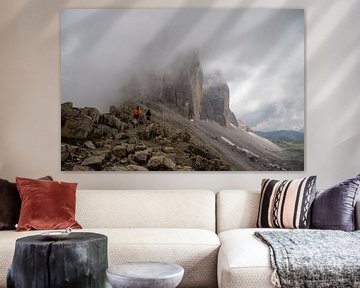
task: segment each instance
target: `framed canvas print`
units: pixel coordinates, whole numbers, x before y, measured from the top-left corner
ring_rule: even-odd
[[[304,171],[304,11],[300,9],[238,9],[176,8],[170,9],[63,9],[61,16],[61,170],[66,171]]]

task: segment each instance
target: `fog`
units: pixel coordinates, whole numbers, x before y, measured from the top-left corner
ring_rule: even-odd
[[[121,103],[120,90],[133,76],[148,72],[160,71],[175,59],[178,54],[191,49],[198,49],[200,57],[200,61],[205,75],[215,72],[220,72],[230,88],[230,107],[237,117],[253,129],[265,131],[285,129],[300,129],[304,127],[304,14],[302,9],[189,9],[64,9],[61,15],[61,102],[72,101],[76,107],[95,106],[103,112],[108,111],[110,105],[117,105]]]

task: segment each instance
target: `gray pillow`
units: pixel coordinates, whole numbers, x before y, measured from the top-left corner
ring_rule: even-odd
[[[318,229],[353,231],[355,228],[355,204],[357,195],[359,190],[360,180],[360,174],[354,178],[348,179],[334,186],[327,189],[317,191],[312,205],[311,224],[311,228]]]

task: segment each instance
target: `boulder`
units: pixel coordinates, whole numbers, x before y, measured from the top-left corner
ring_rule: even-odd
[[[72,114],[68,114],[68,116],[66,116],[65,122],[62,128],[61,129],[61,137],[67,139],[85,140],[90,134],[93,130],[94,124],[91,117],[83,114],[81,113],[76,113]]]
[[[73,145],[65,144],[67,151],[68,151],[72,154],[74,153],[78,153],[77,152],[79,148],[78,146]]]
[[[85,140],[93,130],[94,124],[97,124],[100,116],[100,112],[95,108],[91,107],[79,108],[75,108],[71,102],[67,102],[61,104],[61,136],[66,139]]]
[[[119,163],[124,165],[129,164],[129,162],[128,158],[123,158],[119,160]]]
[[[174,148],[173,147],[165,146],[167,147],[163,147],[162,151],[163,149],[163,152],[168,153],[174,153]]]
[[[64,126],[66,119],[67,115],[71,113],[73,109],[73,103],[71,102],[66,102],[61,104],[61,127]]]
[[[116,118],[119,114],[120,116],[121,111],[120,108],[117,107],[112,105],[111,107],[110,105],[109,113],[115,116]]]
[[[96,168],[100,168],[103,163],[105,159],[105,155],[95,155],[87,158],[80,164],[83,166],[90,166]]]
[[[61,109],[64,110],[72,110],[73,108],[73,103],[71,102],[65,102],[61,104]]]
[[[144,144],[139,144],[134,147],[135,151],[138,151],[147,149],[147,146]]]
[[[97,148],[96,147],[92,141],[86,141],[84,144],[84,146],[88,148],[93,150]]]
[[[99,120],[99,123],[102,124],[106,125],[110,127],[118,129],[119,131],[123,131],[125,129],[125,125],[127,124],[124,123],[119,119],[115,116],[109,113],[104,113],[106,114],[102,114]]]
[[[116,117],[122,121],[124,123],[129,123],[129,122],[132,118],[130,114],[130,109],[123,108],[112,106],[111,106],[109,110],[110,114],[114,115]]]
[[[137,130],[137,134],[141,140],[149,140],[153,137],[152,136],[150,129],[148,129],[144,128],[146,129],[142,129],[138,131]]]
[[[110,160],[112,156],[112,154],[110,148],[103,147],[103,148],[98,149],[94,151],[93,152],[94,157],[96,155],[104,156],[106,160]]]
[[[106,137],[108,137],[116,133],[117,131],[117,130],[106,125],[100,124],[99,124],[95,126],[91,135],[97,138]]]
[[[62,142],[61,147],[61,162],[65,162],[71,155],[75,153],[77,154],[79,147],[74,145],[64,144]]]
[[[145,164],[146,163],[149,156],[149,151],[147,150],[142,150],[140,151],[136,151],[134,155],[134,159],[137,163],[141,164]]]
[[[112,152],[115,156],[121,158],[126,157],[128,153],[127,148],[127,146],[125,145],[117,145],[113,148]]]
[[[101,114],[98,109],[97,109],[93,107],[85,107],[81,109],[80,109],[84,115],[86,115],[90,117],[94,123],[95,124],[96,124],[100,121],[99,120]]]
[[[176,167],[176,165],[173,161],[173,160],[168,157],[164,156],[154,156],[152,157],[151,157],[148,163],[147,167],[149,170],[158,171],[174,171]]]
[[[127,133],[123,132],[119,133],[116,133],[115,136],[115,140],[126,140],[130,138],[130,137]]]

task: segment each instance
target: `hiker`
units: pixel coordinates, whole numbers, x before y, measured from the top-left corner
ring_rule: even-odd
[[[146,114],[146,120],[149,121],[151,120],[151,112],[149,108],[148,111],[147,109],[145,116]]]
[[[134,126],[137,126],[139,123],[139,119],[142,112],[139,106],[136,106],[136,107],[132,109],[132,114],[133,118]]]

